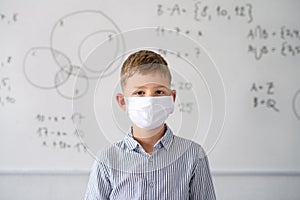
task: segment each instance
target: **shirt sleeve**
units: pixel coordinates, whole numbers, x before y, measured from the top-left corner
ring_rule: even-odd
[[[85,200],[108,200],[111,192],[111,185],[109,180],[107,171],[103,163],[102,163],[97,160],[95,160],[90,175],[85,196]]]
[[[214,188],[210,171],[209,166],[209,164],[207,156],[202,157],[204,158],[199,158],[199,159],[196,165],[192,178],[190,182],[190,200],[215,200],[216,198]]]

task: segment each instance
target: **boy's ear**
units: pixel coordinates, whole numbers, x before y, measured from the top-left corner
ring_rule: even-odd
[[[124,95],[120,93],[117,93],[116,95],[116,99],[119,106],[123,111],[126,111],[126,105],[124,97]]]
[[[176,95],[176,90],[172,90],[171,93],[171,95],[173,96],[173,100],[175,103]]]

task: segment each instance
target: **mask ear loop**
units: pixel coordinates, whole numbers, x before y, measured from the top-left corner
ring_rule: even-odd
[[[124,100],[126,107],[126,111],[125,111],[128,117],[128,103],[127,96],[126,98],[124,94]]]

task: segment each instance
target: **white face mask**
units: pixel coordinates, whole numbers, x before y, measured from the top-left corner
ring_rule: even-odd
[[[168,117],[174,110],[174,104],[173,97],[171,96],[161,96],[157,97],[125,97],[126,107],[127,113],[132,122],[139,127],[147,130],[151,130],[158,127],[164,123],[164,122]]]

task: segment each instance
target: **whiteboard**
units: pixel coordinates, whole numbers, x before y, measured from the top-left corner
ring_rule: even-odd
[[[115,99],[115,94],[121,91],[119,84],[120,65],[130,53],[140,49],[151,49],[165,57],[169,64],[173,77],[172,88],[177,90],[178,97],[174,114],[167,121],[175,134],[196,141],[204,147],[209,156],[212,169],[217,170],[299,170],[300,124],[300,45],[299,2],[294,0],[284,1],[184,1],[147,1],[143,0],[117,1],[72,1],[68,0],[43,2],[32,0],[19,2],[3,0],[0,4],[0,124],[0,170],[89,170],[96,153],[104,147],[122,139],[131,126],[126,114],[118,108]]]

